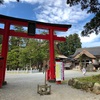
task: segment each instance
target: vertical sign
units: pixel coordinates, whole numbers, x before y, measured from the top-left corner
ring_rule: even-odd
[[[64,73],[63,62],[56,62],[56,81],[60,81],[64,80]]]

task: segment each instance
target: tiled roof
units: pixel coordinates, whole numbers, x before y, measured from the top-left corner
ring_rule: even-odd
[[[76,55],[75,57],[76,59],[80,57],[80,56],[84,54],[89,57],[92,58],[97,58],[86,50],[83,50],[83,51]]]
[[[100,45],[99,47],[95,47],[83,48],[78,48],[74,54],[73,56],[75,56],[84,50],[88,51],[90,53],[95,56],[100,56]]]

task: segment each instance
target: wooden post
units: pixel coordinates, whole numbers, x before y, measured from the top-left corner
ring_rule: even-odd
[[[9,34],[10,26],[9,22],[6,22],[5,24],[4,31],[3,35],[4,33],[3,37],[2,48],[1,55],[4,59],[3,60],[3,70],[2,68],[3,72],[3,83],[5,81],[5,77],[6,65],[7,56],[8,48]]]
[[[49,38],[49,45],[50,53],[49,51],[50,55],[50,62],[49,75],[49,80],[53,80],[54,82],[55,78],[55,63],[54,50],[54,31],[55,30],[51,29],[49,31],[50,40]]]

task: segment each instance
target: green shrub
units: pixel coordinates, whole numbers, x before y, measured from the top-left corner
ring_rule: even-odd
[[[97,75],[89,77],[77,78],[79,81],[84,82],[89,82],[96,83],[94,82],[100,83],[100,74],[98,75]]]

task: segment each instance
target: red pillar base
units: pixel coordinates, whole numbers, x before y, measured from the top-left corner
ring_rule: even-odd
[[[54,79],[50,80],[52,79],[50,79],[47,81],[53,83],[57,81]]]
[[[61,81],[56,81],[56,84],[61,84]]]
[[[50,70],[47,70],[46,76],[46,80],[49,82],[56,82],[56,79],[51,77]],[[55,77],[55,76],[54,75],[54,77]]]

